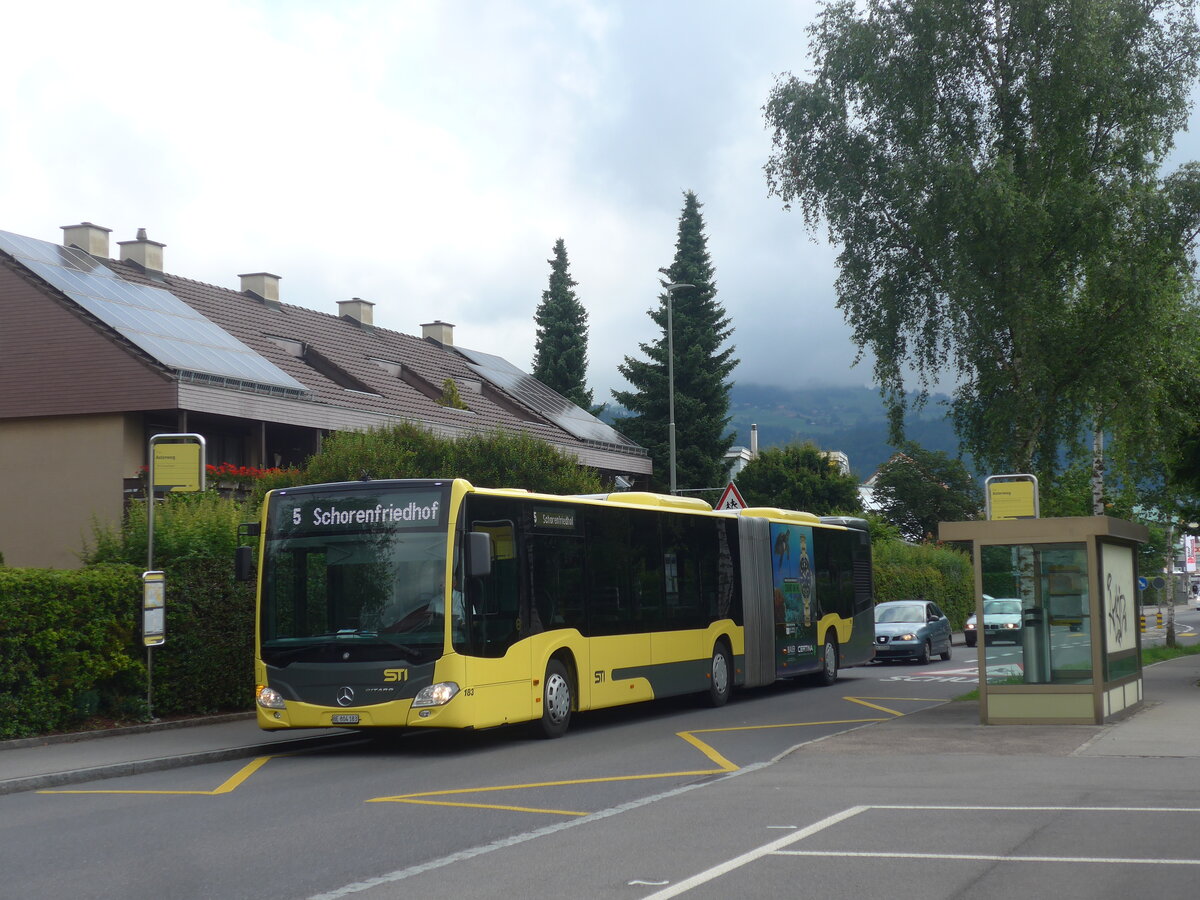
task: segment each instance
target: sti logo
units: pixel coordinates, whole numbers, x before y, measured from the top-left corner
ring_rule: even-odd
[[[406,682],[408,679],[408,670],[400,668],[383,669],[383,680],[386,682]]]

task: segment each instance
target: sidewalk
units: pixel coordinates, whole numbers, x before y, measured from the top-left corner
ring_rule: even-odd
[[[1003,754],[1024,752],[1054,755],[1200,758],[1200,654],[1151,665],[1144,670],[1144,707],[1121,721],[1104,725],[1042,725],[980,726],[977,702],[951,702],[890,721],[842,733],[806,746],[809,752],[971,753]],[[271,732],[261,731],[250,713],[92,733],[0,742],[0,795],[220,761],[297,751],[362,740],[356,732],[341,729]]]
[[[0,795],[220,761],[297,751],[363,739],[353,732],[342,729],[266,732],[259,728],[252,713],[135,726],[120,729],[0,742]]]

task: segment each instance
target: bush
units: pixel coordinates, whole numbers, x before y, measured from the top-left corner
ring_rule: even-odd
[[[144,711],[145,667],[132,653],[139,627],[140,568],[126,565],[107,565],[72,571],[7,568],[0,570],[0,738],[13,738],[71,729],[96,713],[124,718]]]
[[[559,451],[547,442],[525,435],[496,432],[466,436],[455,440],[440,437],[420,427],[408,423],[364,432],[338,432],[327,438],[320,453],[309,459],[304,474],[306,483],[349,481],[364,478],[439,478],[462,477],[479,486],[524,488],[533,491],[568,494],[601,492],[605,489],[596,471],[579,466],[576,460]]]
[[[873,546],[873,566],[877,602],[920,598],[935,602],[942,608],[955,630],[961,629],[966,619],[974,610],[974,576],[971,558],[960,550],[929,544],[910,544],[900,541],[885,541]]]
[[[216,490],[203,492],[168,494],[155,508],[153,563],[156,569],[168,569],[171,563],[182,559],[219,558],[227,560],[231,568],[237,541],[238,524],[258,520],[255,505],[222,497]],[[129,505],[119,530],[93,522],[93,545],[85,545],[83,560],[86,564],[121,562],[145,567],[147,560],[148,526],[145,501],[135,501]]]

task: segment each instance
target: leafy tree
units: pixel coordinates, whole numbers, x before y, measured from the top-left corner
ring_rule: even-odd
[[[570,277],[564,241],[560,237],[554,245],[548,289],[543,291],[541,301],[535,313],[537,332],[532,374],[535,378],[584,409],[592,410],[593,394],[586,388],[587,350],[587,313],[573,290],[577,283]]]
[[[961,460],[951,458],[944,452],[926,450],[910,441],[903,446],[901,452],[893,455],[878,471],[873,490],[874,499],[884,517],[897,526],[906,539],[916,541],[938,536],[938,522],[968,520],[978,517],[983,507],[982,491]]]
[[[764,449],[743,468],[737,477],[738,489],[749,506],[766,506],[805,511],[820,515],[859,512],[861,508],[857,480],[851,475],[843,474],[836,463],[810,442]]]
[[[338,432],[327,436],[320,452],[309,459],[302,477],[303,482],[331,482],[372,478],[433,478],[462,477],[481,487],[507,487],[554,493],[598,493],[604,489],[597,472],[580,466],[577,461],[546,442],[529,436],[498,431],[455,439],[443,438],[409,422],[363,432]]]
[[[1164,180],[1157,172],[1184,122],[1199,46],[1193,0],[910,0],[868,0],[863,14],[849,1],[827,5],[812,30],[815,67],[811,82],[785,75],[776,82],[764,111],[775,141],[766,170],[770,192],[800,207],[810,228],[823,218],[841,248],[837,292],[858,348],[875,356],[875,375],[891,407],[893,440],[902,437],[907,375],[916,373],[918,406],[934,379],[948,375],[956,384],[951,415],[964,446],[979,463],[1001,471],[1054,471],[1062,447],[1095,428],[1113,432],[1119,449],[1147,448],[1147,429],[1172,424],[1161,419],[1174,335],[1196,317],[1188,306],[1187,263],[1200,209],[1200,168],[1191,163]]]
[[[634,415],[616,420],[617,428],[650,451],[658,486],[667,485],[670,466],[669,441],[669,345],[673,343],[677,485],[682,489],[712,488],[726,481],[725,454],[732,445],[736,434],[730,430],[730,375],[737,364],[732,346],[723,347],[733,330],[716,296],[713,267],[710,261],[700,204],[693,192],[687,190],[679,223],[674,261],[664,274],[668,284],[689,285],[660,293],[658,307],[649,311],[650,318],[662,331],[661,339],[639,345],[647,360],[640,360],[627,356],[617,368],[634,389],[612,392],[617,402]],[[673,336],[670,341],[667,328],[669,304]]]

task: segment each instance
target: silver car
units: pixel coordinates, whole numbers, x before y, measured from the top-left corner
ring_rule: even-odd
[[[919,600],[892,601],[877,604],[875,608],[875,658],[879,660],[888,659],[911,659],[922,665],[928,663],[935,652],[944,660],[952,659],[952,632],[948,619],[934,602]]]
[[[986,595],[983,600],[985,642],[1006,641],[1018,644],[1022,639],[1022,601],[1017,598],[993,598]],[[967,647],[976,647],[979,633],[975,613],[968,618],[963,629]]]

